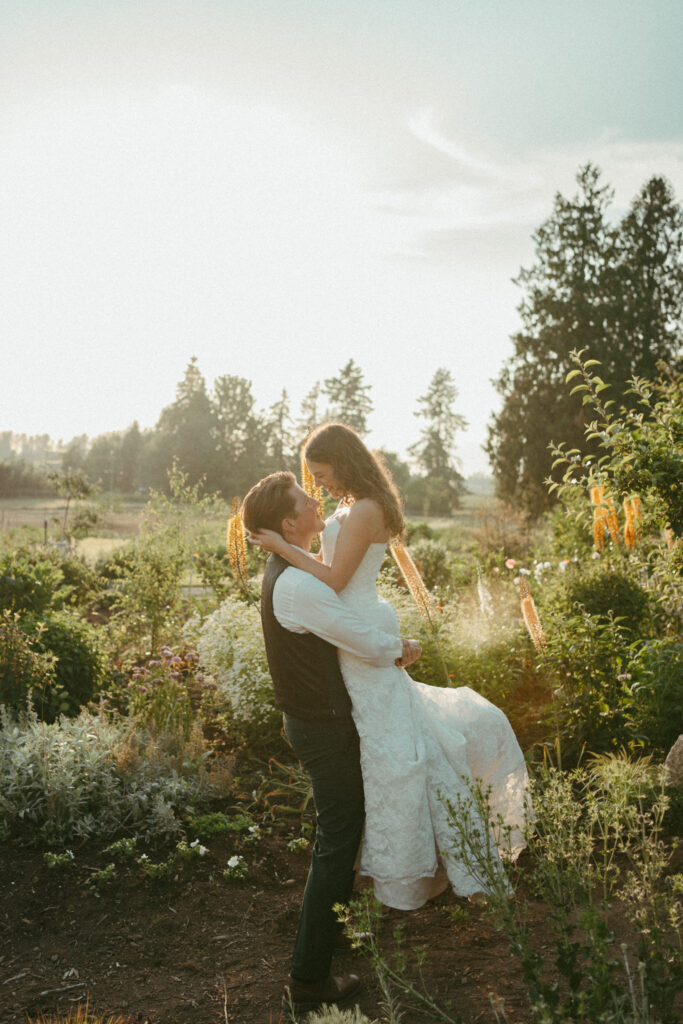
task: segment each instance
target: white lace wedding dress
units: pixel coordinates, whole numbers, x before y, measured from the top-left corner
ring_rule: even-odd
[[[450,884],[457,895],[468,897],[482,888],[457,855],[444,798],[454,803],[457,795],[469,798],[467,780],[482,780],[484,790],[490,786],[492,821],[499,816],[513,829],[502,852],[515,857],[525,845],[520,832],[524,822],[527,776],[523,755],[510,724],[502,711],[468,687],[440,688],[414,681],[402,668],[375,668],[353,655],[340,650],[340,665],[353,706],[353,716],[359,733],[366,806],[366,820],[360,859],[359,874],[373,878],[376,897],[386,905],[405,910],[415,909]],[[353,577],[339,595],[354,611],[386,632],[400,633],[395,609],[377,594],[376,579],[387,545],[371,544]],[[343,507],[328,520],[322,535],[323,560],[330,565],[341,522],[349,510]],[[481,824],[483,838],[488,825]],[[414,667],[419,675],[419,660]]]

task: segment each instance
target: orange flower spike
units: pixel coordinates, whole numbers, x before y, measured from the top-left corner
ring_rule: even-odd
[[[595,549],[601,552],[604,548],[604,536],[607,517],[607,511],[603,499],[604,491],[604,487],[595,484],[590,490],[590,495],[593,506],[593,536]]]
[[[624,499],[624,509],[626,521],[624,531],[624,540],[627,547],[635,547],[639,532],[642,519],[641,502],[638,495],[634,495],[629,499]]]
[[[616,510],[612,500],[608,495],[605,499],[606,512],[605,521],[612,541],[615,546],[619,546],[621,538]]]
[[[305,448],[305,441],[301,448],[300,455],[301,479],[301,485],[304,491],[310,496],[321,502],[323,498],[323,489],[316,486],[315,481],[307,465],[304,454]]]
[[[520,577],[518,583],[522,616],[533,644],[537,650],[541,650],[546,647],[547,642],[535,605],[528,583],[523,577]]]
[[[418,570],[406,547],[400,539],[396,538],[390,544],[391,553],[399,568],[407,586],[423,618],[431,622],[432,604],[431,599]]]
[[[230,517],[227,530],[227,541],[228,555],[231,567],[236,579],[245,586],[248,578],[248,569],[246,553],[246,544],[243,525],[240,513],[241,501],[240,497],[235,497],[231,504]]]

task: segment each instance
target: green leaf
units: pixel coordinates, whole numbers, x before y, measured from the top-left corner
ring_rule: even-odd
[[[583,384],[576,385],[570,392],[570,396],[580,391],[587,391],[588,389],[586,384],[582,383]]]
[[[574,378],[581,375],[581,369],[575,369],[566,374],[565,382],[568,383]]]

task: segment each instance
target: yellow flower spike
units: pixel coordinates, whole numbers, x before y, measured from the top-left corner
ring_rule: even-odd
[[[301,485],[304,491],[310,496],[321,502],[323,498],[323,489],[316,486],[314,478],[307,465],[304,454],[306,441],[301,447],[300,456],[301,478]]]
[[[593,532],[594,546],[597,552],[604,550],[604,536],[606,515],[603,503],[603,496],[604,488],[600,486],[596,485],[590,488],[590,495],[593,506]]]
[[[229,561],[234,575],[238,582],[246,588],[248,577],[248,568],[246,554],[246,544],[242,520],[240,514],[241,500],[238,496],[232,500],[227,529],[227,545]]]
[[[518,585],[522,615],[524,621],[535,648],[540,651],[547,646],[547,642],[535,605],[528,583],[524,577],[520,577],[518,581]]]
[[[391,553],[419,610],[420,614],[431,623],[433,609],[431,599],[417,567],[403,542],[398,538],[394,538],[391,542],[390,547]]]
[[[627,548],[634,548],[636,544],[639,530],[639,525],[642,518],[640,498],[637,495],[630,498],[625,498],[623,503],[625,516],[624,537],[624,543]]]
[[[594,545],[597,551],[602,551],[604,546],[605,525],[608,530],[612,541],[615,546],[619,546],[620,536],[617,515],[612,499],[605,493],[605,486],[596,485],[590,488],[590,495],[593,506],[593,527]]]

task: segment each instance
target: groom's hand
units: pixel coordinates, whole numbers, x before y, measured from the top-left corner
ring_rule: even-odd
[[[412,639],[402,638],[402,643],[403,647],[402,656],[396,660],[397,667],[405,668],[417,661],[421,655],[422,651],[421,646],[417,640]]]

